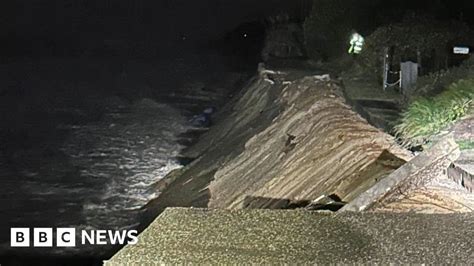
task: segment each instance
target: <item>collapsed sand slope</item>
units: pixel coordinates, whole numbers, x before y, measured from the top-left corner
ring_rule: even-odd
[[[246,142],[244,151],[223,165],[214,175],[214,179],[209,188],[211,197],[208,205],[212,208],[280,208],[282,200],[301,201],[313,200],[324,194],[335,194],[345,201],[350,201],[411,158],[409,153],[398,147],[392,137],[371,126],[345,103],[341,88],[327,76],[310,76],[290,82],[285,82],[276,103],[282,110],[269,126]]]
[[[280,107],[275,103],[282,87],[257,77],[252,79],[239,95],[226,105],[214,119],[214,124],[211,129],[200,137],[198,142],[185,152],[182,156],[196,159],[192,163],[181,169],[171,173],[153,187],[161,195],[147,205],[144,220],[150,222],[167,207],[207,207],[210,197],[208,189],[209,184],[214,178],[214,174],[220,167],[239,155],[244,149],[244,145],[251,137],[267,128],[278,114]]]

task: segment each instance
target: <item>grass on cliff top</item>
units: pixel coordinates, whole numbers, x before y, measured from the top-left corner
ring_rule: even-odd
[[[456,142],[458,143],[460,149],[463,150],[474,150],[474,140],[462,140],[464,141],[460,141]]]
[[[422,97],[417,99],[410,103],[399,122],[395,127],[395,132],[405,146],[414,146],[423,145],[445,128],[454,122],[473,111],[474,85],[474,79],[456,81],[452,84],[443,92],[433,97]]]

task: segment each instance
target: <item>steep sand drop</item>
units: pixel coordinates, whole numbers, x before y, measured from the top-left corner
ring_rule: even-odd
[[[325,76],[309,76],[290,82],[281,82],[282,90],[275,104],[280,105],[281,111],[268,127],[245,143],[245,151],[219,168],[210,187],[210,197],[209,208],[274,208],[285,207],[283,203],[308,202],[321,196],[335,194],[344,201],[349,201],[412,158],[409,153],[398,147],[392,137],[371,126],[345,103],[340,85]]]
[[[183,156],[196,158],[190,165],[171,174],[156,186],[161,195],[148,206],[148,214],[155,215],[168,207],[253,208],[287,208],[294,204],[309,202],[323,195],[335,194],[344,201],[350,201],[361,193],[411,159],[410,153],[399,147],[391,136],[373,127],[355,112],[345,102],[341,85],[326,75],[316,76],[307,72],[293,71],[282,72],[261,70],[259,76],[253,79],[241,93],[221,111],[212,128],[200,138],[199,142],[187,151]]]

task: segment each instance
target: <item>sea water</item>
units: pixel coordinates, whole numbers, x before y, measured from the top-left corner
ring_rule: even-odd
[[[0,206],[2,237],[2,252],[9,250],[7,229],[11,227],[65,227],[80,230],[133,230],[140,224],[140,214],[147,203],[158,196],[153,185],[171,171],[181,167],[176,158],[185,147],[179,144],[179,135],[187,131],[190,127],[187,120],[180,111],[167,104],[148,99],[144,99],[128,102],[113,97],[109,100],[104,100],[103,114],[97,119],[90,120],[84,119],[53,119],[65,113],[83,117],[88,114],[78,108],[53,108],[49,114],[51,119],[57,121],[53,129],[47,129],[50,141],[42,140],[13,151],[0,150],[0,165],[1,197]],[[78,247],[74,249],[43,249],[40,254],[76,254],[84,256],[100,256],[107,251],[107,247]],[[32,127],[32,135],[41,133],[40,127]],[[59,141],[54,141],[56,133]]]

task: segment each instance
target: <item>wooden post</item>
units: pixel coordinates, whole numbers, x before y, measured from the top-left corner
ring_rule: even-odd
[[[419,74],[422,75],[422,67],[423,69],[422,58],[421,53],[419,49],[417,49],[417,61],[419,70]]]
[[[384,47],[383,64],[383,90],[385,91],[387,87],[388,81],[388,74],[390,70],[389,67],[389,49],[387,46],[385,49]]]

